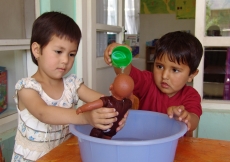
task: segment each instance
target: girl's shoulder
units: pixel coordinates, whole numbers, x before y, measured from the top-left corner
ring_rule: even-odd
[[[83,82],[84,84],[83,78],[78,78],[76,74],[71,74],[65,77],[64,78],[64,82],[67,86],[71,86],[72,88],[72,86],[79,87]]]
[[[17,90],[21,90],[23,88],[31,88],[37,91],[41,91],[42,89],[42,88],[39,82],[38,82],[33,78],[29,77],[27,78],[23,78],[19,80],[18,81],[15,86],[16,91]]]

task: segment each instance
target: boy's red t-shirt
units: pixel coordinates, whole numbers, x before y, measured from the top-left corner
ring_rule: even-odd
[[[164,113],[167,114],[167,108],[171,106],[176,106],[183,105],[188,112],[196,114],[200,119],[202,113],[201,102],[201,98],[199,94],[193,87],[185,85],[179,92],[172,97],[170,98],[159,90],[154,82],[153,73],[149,71],[141,71],[133,66],[132,66],[131,70],[130,75],[133,78],[135,85],[134,89],[133,94],[139,98],[139,109],[141,110],[145,110]]]

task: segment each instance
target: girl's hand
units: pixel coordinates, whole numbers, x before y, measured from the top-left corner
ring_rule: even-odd
[[[167,113],[170,119],[171,118],[176,118],[174,119],[184,122],[187,126],[189,131],[191,127],[191,114],[186,110],[185,109],[183,105],[179,106],[172,106],[168,108]]]
[[[127,111],[123,118],[119,123],[119,128],[118,126],[116,130],[117,132],[120,131],[125,125],[125,123],[127,119],[128,115],[128,111]]]
[[[112,127],[113,123],[113,122],[117,121],[116,115],[117,117],[118,113],[115,109],[111,108],[100,108],[91,111],[85,112],[83,114],[88,122],[88,123],[94,127],[99,129],[106,130]]]

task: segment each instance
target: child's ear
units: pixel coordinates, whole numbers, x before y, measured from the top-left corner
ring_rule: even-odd
[[[194,73],[190,74],[189,79],[188,77],[188,82],[192,82],[193,78],[198,74],[199,70],[197,69]]]
[[[111,84],[109,88],[110,92],[113,88],[113,84]]]
[[[36,59],[40,56],[41,52],[40,54],[40,46],[37,42],[33,42],[31,46],[31,49],[33,54]]]

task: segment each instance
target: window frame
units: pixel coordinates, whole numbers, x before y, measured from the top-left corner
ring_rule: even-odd
[[[205,21],[206,15],[206,0],[198,0],[200,1],[196,1],[196,7],[195,26],[195,35],[200,41],[204,50],[204,47],[230,47],[230,37],[213,37],[205,36],[205,25],[206,19]],[[209,109],[214,110],[230,110],[230,101],[224,100],[212,100],[202,99],[202,107],[205,110]],[[204,65],[204,54],[198,68],[199,72],[197,76],[194,79],[193,83],[193,87],[197,90],[201,97],[202,98],[203,98],[203,83]]]

